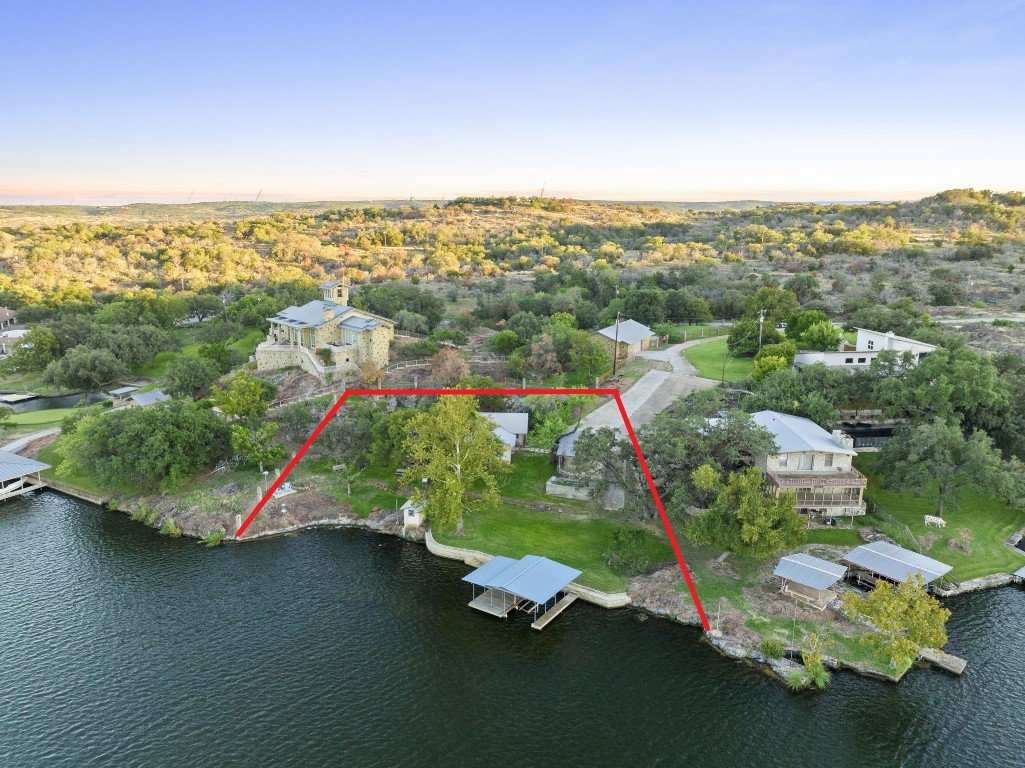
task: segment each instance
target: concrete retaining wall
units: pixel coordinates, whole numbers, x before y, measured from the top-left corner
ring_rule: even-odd
[[[449,559],[459,560],[470,566],[477,567],[491,560],[494,556],[480,551],[455,547],[439,543],[428,529],[425,539],[425,543],[429,551],[437,556]],[[587,587],[572,583],[563,590],[567,593],[576,595],[581,599],[604,608],[616,608],[628,606],[630,602],[629,596],[626,592],[616,593],[606,593]]]

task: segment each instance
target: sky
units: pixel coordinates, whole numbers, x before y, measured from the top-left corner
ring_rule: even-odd
[[[514,194],[628,200],[910,200],[955,186],[1021,191],[1025,180],[1025,0],[1013,2],[823,2],[573,2],[276,2],[216,0],[165,2],[33,2],[4,4],[4,87],[0,105],[0,204],[46,203],[115,204],[140,201],[434,199],[463,195]]]

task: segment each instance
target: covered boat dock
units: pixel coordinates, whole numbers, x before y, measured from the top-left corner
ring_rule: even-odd
[[[0,451],[0,500],[11,498],[45,486],[38,473],[43,470],[49,469],[50,465],[7,451]]]
[[[1025,582],[1025,567],[1024,567],[1017,571],[1013,574],[1016,579],[1020,582]]]
[[[847,567],[803,553],[798,553],[782,557],[773,574],[781,578],[781,591],[806,602],[822,612],[837,595],[830,588],[847,574]]]
[[[939,580],[952,570],[951,566],[923,555],[884,541],[877,541],[857,547],[844,557],[844,561],[853,567],[853,575],[858,582],[874,586],[877,579],[881,578],[894,583],[902,583],[917,575],[928,585]]]
[[[536,629],[542,629],[577,599],[575,595],[559,595],[564,588],[581,575],[581,571],[540,556],[528,555],[518,560],[502,556],[495,557],[466,576],[462,580],[472,584],[472,599],[469,606],[494,616],[505,618],[514,609],[529,613],[535,618],[531,626]]]

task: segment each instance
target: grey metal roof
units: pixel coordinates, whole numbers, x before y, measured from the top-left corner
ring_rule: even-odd
[[[774,575],[817,590],[824,590],[829,588],[846,574],[848,567],[802,553],[782,557],[774,572]]]
[[[330,281],[320,285],[320,288],[324,289],[325,288],[332,288],[342,284],[340,281]]]
[[[43,470],[48,469],[52,466],[8,451],[0,451],[0,482],[9,480]]]
[[[342,328],[355,331],[364,331],[379,327],[381,323],[375,319],[353,316],[344,319],[340,324]]]
[[[115,397],[120,397],[136,391],[138,390],[138,387],[130,386],[126,386],[115,389],[109,391],[108,394]]]
[[[157,389],[131,395],[131,400],[140,406],[147,406],[159,402],[171,400],[171,398],[160,390]]]
[[[571,432],[564,435],[558,439],[557,446],[557,455],[567,457],[575,457],[575,443],[582,433],[577,428]]]
[[[493,429],[493,432],[505,446],[516,447],[517,443],[517,436],[500,426],[495,425]]]
[[[480,412],[480,415],[485,417],[492,421],[495,425],[514,435],[524,435],[528,433],[529,413],[518,413]]]
[[[779,453],[805,452],[814,451],[837,454],[857,455],[856,451],[837,442],[830,433],[809,419],[779,412],[764,410],[750,415],[754,422],[766,429],[773,435]]]
[[[353,308],[333,302],[321,300],[313,300],[301,306],[291,306],[282,310],[274,318],[268,318],[272,322],[297,328],[320,327],[331,320],[324,320],[324,309],[330,309],[334,311],[334,317],[345,314]]]
[[[631,319],[619,321],[618,334],[618,341],[629,344],[633,344],[650,337],[655,336],[654,330],[638,322]],[[616,323],[604,328],[600,329],[596,332],[614,341],[616,341]]]
[[[1013,574],[1015,577],[1025,579],[1025,566],[1018,571]]]
[[[528,555],[516,561],[500,556],[495,558],[462,579],[482,587],[501,590],[536,603],[545,603],[581,574],[581,571],[541,556]]]
[[[844,557],[845,561],[871,572],[897,582],[904,582],[914,575],[920,575],[927,583],[937,580],[951,571],[953,567],[939,561],[884,541],[877,541],[857,547]]]
[[[479,586],[486,586],[488,581],[518,561],[511,558],[503,556],[495,556],[489,561],[467,575],[461,580]]]

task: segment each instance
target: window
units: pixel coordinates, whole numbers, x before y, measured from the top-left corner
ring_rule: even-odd
[[[858,359],[858,363],[860,364],[864,364],[866,362],[866,358],[864,357],[859,357]]]
[[[846,359],[845,357],[845,364],[853,364],[855,358],[851,357],[847,357]]]
[[[788,454],[782,454],[778,456],[778,468],[787,468],[788,464]]]
[[[814,455],[810,453],[803,453],[799,455],[799,461],[798,470],[813,470],[813,465]]]
[[[874,340],[868,340],[867,343],[867,349],[870,350],[874,350]]]
[[[833,466],[833,462],[834,456],[831,454],[826,454],[824,461],[824,465],[826,468],[830,468]]]

